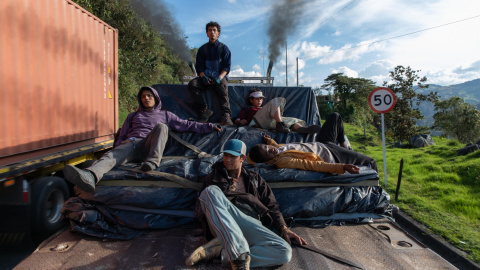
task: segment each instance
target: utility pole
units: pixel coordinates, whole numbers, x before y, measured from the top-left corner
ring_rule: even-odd
[[[285,42],[286,59],[286,85],[288,88],[288,75],[287,68],[288,64],[287,59],[287,42]]]
[[[298,71],[298,56],[296,59],[296,66],[297,80],[297,88],[299,86],[299,82]]]

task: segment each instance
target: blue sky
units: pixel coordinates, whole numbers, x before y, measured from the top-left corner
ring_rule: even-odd
[[[288,86],[297,85],[296,57],[299,57],[299,84],[314,87],[322,86],[326,77],[333,73],[342,72],[349,77],[359,77],[371,79],[379,84],[388,79],[388,72],[398,65],[409,66],[416,70],[421,70],[420,75],[426,76],[430,84],[450,85],[480,78],[480,1],[475,0],[322,0],[298,1],[290,0],[296,24],[287,37],[287,52]],[[205,31],[205,24],[211,20],[219,22],[222,28],[219,40],[227,45],[232,52],[232,68],[229,76],[264,76],[269,62],[268,54],[269,38],[267,34],[270,18],[274,12],[275,6],[287,0],[269,0],[263,1],[251,0],[207,1],[165,0],[164,2],[180,28],[188,38],[188,47],[198,47],[208,41]],[[281,46],[281,53],[272,72],[276,86],[285,86],[285,46]]]

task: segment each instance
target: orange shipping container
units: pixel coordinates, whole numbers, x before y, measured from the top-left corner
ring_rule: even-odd
[[[0,133],[0,166],[17,162],[112,139],[114,133],[118,128],[118,89],[117,68],[118,64],[117,31],[73,2],[64,0],[1,0],[0,5]]]

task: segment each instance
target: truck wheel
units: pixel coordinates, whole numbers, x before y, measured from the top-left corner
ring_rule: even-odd
[[[38,178],[32,186],[32,227],[34,234],[44,236],[50,235],[57,231],[64,226],[64,222],[60,218],[61,216],[60,211],[63,206],[65,201],[69,198],[68,186],[63,178],[52,176]]]

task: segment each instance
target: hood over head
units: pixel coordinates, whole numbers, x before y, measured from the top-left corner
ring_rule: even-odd
[[[140,109],[141,107],[141,110],[145,110],[145,108],[142,103],[141,99],[141,95],[143,91],[148,90],[150,90],[153,94],[155,98],[155,105],[153,109],[153,110],[160,109],[161,109],[162,105],[160,98],[157,91],[154,88],[146,86],[142,86],[144,87],[141,87],[137,95],[137,99],[139,106]]]

